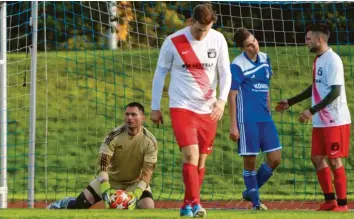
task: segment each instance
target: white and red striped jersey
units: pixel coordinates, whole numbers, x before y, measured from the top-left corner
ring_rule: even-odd
[[[351,119],[349,110],[347,105],[347,101],[345,89],[344,73],[343,64],[341,58],[332,49],[328,49],[325,53],[318,57],[314,60],[313,69],[312,103],[312,107],[313,106],[319,103],[322,99],[326,97],[331,90],[331,85],[341,85],[341,92],[339,97],[335,99],[332,103],[328,105],[313,116],[312,119],[313,127],[327,127],[343,125],[351,123]]]
[[[219,91],[219,99],[227,100],[228,93],[231,85],[231,78],[230,65],[227,42],[221,33],[212,28],[203,39],[199,41],[194,38],[190,31],[189,26],[167,37],[164,42],[160,51],[157,67],[167,69],[171,72],[171,77],[169,89],[170,108],[182,108],[190,110],[194,112],[203,114],[212,112],[212,105],[216,100],[216,90],[218,79],[217,73],[219,73],[220,86]]]

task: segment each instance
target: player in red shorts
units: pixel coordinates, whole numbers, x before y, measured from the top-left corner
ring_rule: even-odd
[[[348,211],[346,194],[347,188],[347,180],[345,170],[341,158],[347,157],[349,153],[350,135],[350,128],[351,120],[346,98],[343,63],[341,59],[328,45],[328,40],[330,36],[328,25],[323,24],[318,24],[309,27],[306,32],[306,43],[311,52],[317,53],[313,65],[313,84],[300,94],[290,99],[280,101],[276,107],[276,111],[283,111],[295,104],[312,96],[312,107],[304,111],[300,116],[299,121],[303,124],[312,118],[313,127],[311,159],[316,169],[319,183],[324,194],[325,199],[325,203],[321,204],[319,210],[330,211],[344,212]],[[332,183],[332,178],[331,171],[333,172],[334,178],[335,195]]]
[[[205,217],[206,213],[205,209],[200,205],[200,188],[203,182],[205,170],[205,162],[207,155],[211,153],[216,132],[217,125],[217,121],[221,119],[230,88],[231,84],[231,76],[227,42],[221,33],[211,28],[213,24],[216,20],[216,16],[210,4],[200,4],[195,7],[193,13],[193,21],[191,25],[176,32],[166,38],[161,48],[157,65],[153,81],[151,112],[151,120],[156,124],[162,123],[163,119],[160,109],[160,102],[165,79],[167,72],[171,72],[171,79],[169,87],[169,103],[172,126],[177,142],[183,154],[183,177],[185,188],[185,193],[184,204],[180,211],[180,216],[195,217]],[[219,75],[219,95],[216,99],[216,89],[218,82]]]

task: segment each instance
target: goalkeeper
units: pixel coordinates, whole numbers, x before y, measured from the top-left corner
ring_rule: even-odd
[[[68,197],[50,204],[47,208],[52,209],[87,209],[103,199],[106,208],[109,208],[110,200],[111,195],[118,189],[124,190],[132,197],[128,205],[128,209],[134,209],[135,207],[143,209],[149,209],[154,208],[154,203],[152,193],[149,185],[157,160],[157,142],[155,138],[143,125],[145,119],[144,112],[144,108],[140,103],[132,102],[127,105],[125,111],[125,125],[116,128],[106,136],[100,148],[100,152],[98,164],[98,173],[96,177],[76,198]]]

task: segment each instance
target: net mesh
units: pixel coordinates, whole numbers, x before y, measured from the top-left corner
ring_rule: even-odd
[[[125,105],[134,100],[144,104],[149,114],[151,98],[151,85],[159,51],[165,37],[189,24],[192,11],[197,2],[78,2],[39,2],[38,25],[37,80],[36,151],[35,200],[49,200],[78,195],[94,176],[100,143],[111,129],[123,123]],[[350,110],[354,107],[353,97],[354,75],[352,68],[351,42],[354,24],[353,15],[354,7],[353,3],[303,3],[211,2],[219,17],[214,28],[223,33],[229,45],[230,60],[241,53],[234,45],[232,40],[235,30],[242,26],[251,29],[261,44],[261,51],[268,53],[271,59],[274,74],[271,87],[271,100],[273,108],[278,100],[296,95],[310,84],[313,55],[309,54],[304,43],[304,29],[309,22],[327,22],[331,29],[330,44],[344,61],[347,97]],[[31,2],[12,2],[7,4],[8,22],[8,156],[8,173],[9,201],[27,200],[27,169],[29,120],[30,66],[32,49],[31,6]],[[305,201],[322,200],[322,193],[317,181],[316,174],[310,160],[310,150],[311,124],[301,125],[297,120],[299,113],[311,104],[308,100],[281,114],[273,112],[283,148],[282,163],[268,183],[261,190],[261,199],[272,201]],[[240,200],[244,188],[242,174],[242,159],[236,153],[237,146],[228,139],[229,116],[226,109],[225,116],[219,124],[213,153],[207,160],[205,181],[201,191],[202,199],[213,203],[213,207],[225,207],[230,200]],[[155,128],[147,118],[146,125],[157,137],[159,145],[158,163],[152,182],[152,188],[155,200],[182,200],[184,193],[181,170],[182,164],[181,156],[170,125],[167,93],[169,77],[167,78],[161,103],[165,121],[163,128]],[[349,157],[345,162],[348,178],[348,195],[352,195],[354,191],[351,187],[354,177],[351,173],[353,160]],[[265,157],[261,155],[257,162],[262,162]],[[117,47],[112,51],[109,46]]]

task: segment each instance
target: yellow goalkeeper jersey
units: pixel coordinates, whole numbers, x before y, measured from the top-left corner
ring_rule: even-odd
[[[109,181],[112,187],[115,188],[125,187],[138,182],[141,175],[143,166],[145,162],[155,164],[157,161],[157,157],[158,151],[156,138],[144,127],[143,127],[141,132],[135,136],[128,135],[127,129],[124,125],[114,129],[105,137],[104,141],[101,145],[99,152],[111,156],[110,165],[108,169],[109,177]]]

